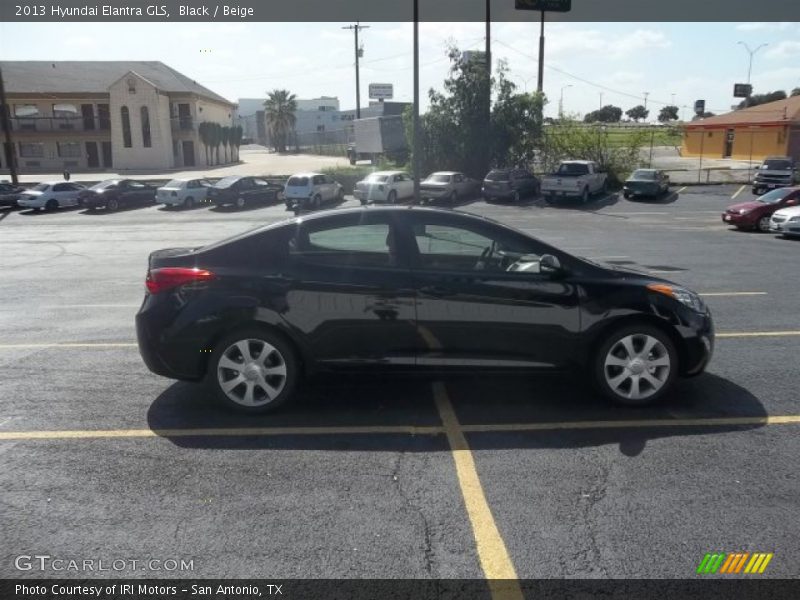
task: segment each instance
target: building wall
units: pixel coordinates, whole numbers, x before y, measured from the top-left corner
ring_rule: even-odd
[[[115,169],[162,169],[175,167],[170,120],[170,102],[168,96],[158,91],[151,83],[132,73],[128,73],[110,87],[109,92],[111,108],[111,137]],[[143,141],[141,107],[147,107],[149,113],[151,146],[145,147]],[[131,147],[126,147],[124,141],[122,111],[123,107],[127,107],[130,121]],[[130,87],[129,79],[135,83],[133,92]]]
[[[60,172],[66,169],[71,171],[88,169],[88,156],[86,142],[94,143],[102,168],[102,143],[110,141],[111,132],[108,128],[101,129],[101,123],[98,117],[98,104],[109,104],[108,97],[88,97],[76,95],[52,96],[46,99],[21,95],[9,94],[8,100],[11,112],[11,123],[18,166],[21,170]],[[77,111],[73,117],[55,117],[54,110],[55,105],[73,105]],[[35,106],[39,113],[33,118],[16,118],[15,108],[24,106]],[[91,104],[94,118],[85,123],[80,107],[86,104]],[[3,154],[0,158],[0,170],[7,170],[6,158]]]
[[[687,129],[684,135],[682,147],[682,157],[701,157],[701,149],[703,158],[725,158],[727,133],[729,129],[733,129],[734,135],[730,158],[740,160],[760,160],[771,155],[786,155],[789,139],[789,127],[763,126],[756,127],[744,126],[735,126],[730,128],[724,127],[709,129]]]

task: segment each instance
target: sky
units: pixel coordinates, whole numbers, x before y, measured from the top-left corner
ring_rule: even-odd
[[[581,115],[608,103],[627,109],[646,100],[653,120],[662,106],[675,102],[689,119],[695,99],[705,99],[707,111],[726,112],[738,101],[731,96],[734,82],[746,82],[750,56],[739,40],[754,48],[766,43],[754,56],[751,80],[755,93],[800,87],[800,23],[549,23],[546,28],[544,90],[548,98],[547,115],[556,116],[561,95],[565,113]],[[5,60],[160,60],[229,99],[264,97],[269,89],[286,88],[301,98],[338,96],[342,109],[355,108],[354,41],[352,31],[341,29],[350,23],[169,23],[0,23],[0,56]],[[393,83],[396,101],[413,100],[412,24],[408,23],[361,23],[370,27],[360,33],[364,51],[361,67],[361,104],[368,104],[368,83]],[[450,42],[462,49],[484,49],[484,23],[424,23],[420,25],[421,88],[425,110],[428,88],[440,88],[450,68],[445,49]],[[493,60],[507,60],[511,80],[523,91],[537,88],[538,23],[493,23]]]

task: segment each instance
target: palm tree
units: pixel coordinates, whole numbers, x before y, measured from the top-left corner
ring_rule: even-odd
[[[228,164],[228,149],[230,142],[230,135],[231,131],[229,126],[222,126],[221,133],[221,143],[225,151],[225,163]]]
[[[287,90],[276,89],[268,93],[268,97],[264,103],[266,120],[274,146],[277,152],[286,152],[287,139],[290,131],[295,127],[297,106],[296,96]]]
[[[243,128],[238,125],[232,127],[231,142],[232,148],[235,148],[235,159],[233,160],[239,161],[239,149],[243,136]]]
[[[214,149],[216,159],[214,164],[218,165],[220,164],[219,157],[219,147],[222,141],[222,126],[218,123],[213,123],[211,128],[213,132],[212,139],[212,145]]]

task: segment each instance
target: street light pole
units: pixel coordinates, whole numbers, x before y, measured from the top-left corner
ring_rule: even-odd
[[[419,0],[414,0],[413,5],[413,84],[414,88],[413,117],[413,172],[414,202],[418,203],[420,199],[421,157],[421,134],[420,111],[419,51]]]
[[[753,59],[755,54],[761,49],[769,45],[768,43],[763,43],[754,49],[751,49],[749,45],[742,41],[740,41],[736,44],[741,45],[745,48],[749,55],[749,59],[747,81],[748,87],[751,82],[751,78]],[[749,106],[752,93],[748,93],[748,95],[745,100],[745,107]]]
[[[544,55],[545,39],[544,35],[545,15],[545,11],[541,11],[539,47],[538,81],[537,90],[541,94],[543,91]]]

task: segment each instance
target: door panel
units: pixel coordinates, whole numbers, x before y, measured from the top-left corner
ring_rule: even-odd
[[[103,167],[108,168],[112,167],[112,147],[111,142],[107,142],[103,141],[102,144],[102,149]]]
[[[89,168],[99,168],[99,157],[98,150],[96,142],[86,142],[85,145],[87,157],[87,164]]]

